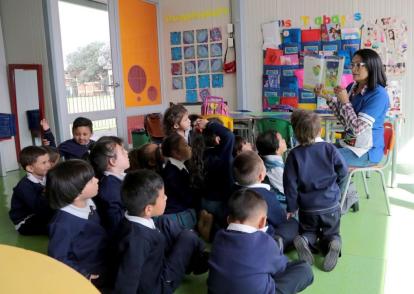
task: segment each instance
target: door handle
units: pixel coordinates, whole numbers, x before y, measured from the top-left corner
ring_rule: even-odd
[[[106,86],[111,87],[115,88],[120,86],[120,83],[116,82],[112,84],[109,84]]]

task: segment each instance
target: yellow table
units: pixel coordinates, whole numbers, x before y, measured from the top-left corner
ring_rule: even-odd
[[[54,259],[42,254],[32,251],[10,246],[0,245],[0,293],[8,293],[19,294],[21,293],[62,294],[66,293],[99,294],[99,292],[85,277],[66,265]]]

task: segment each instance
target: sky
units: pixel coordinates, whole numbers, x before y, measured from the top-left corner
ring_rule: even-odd
[[[68,54],[77,50],[77,48],[82,47],[94,41],[101,41],[109,44],[110,37],[109,34],[109,27],[108,12],[78,5],[62,1],[59,1],[59,13],[62,44],[62,48],[64,59]],[[66,69],[66,60],[64,60],[65,67]]]

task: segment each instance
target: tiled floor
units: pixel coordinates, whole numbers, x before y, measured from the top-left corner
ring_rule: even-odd
[[[309,294],[317,294],[334,293],[339,294],[414,293],[412,282],[412,266],[414,262],[414,244],[413,239],[414,211],[414,173],[405,170],[398,176],[399,188],[393,189],[388,189],[392,206],[392,217],[387,216],[383,194],[378,176],[373,174],[369,182],[372,198],[368,200],[364,198],[366,196],[361,192],[360,209],[359,213],[349,213],[342,218],[341,231],[343,242],[343,248],[342,255],[336,268],[331,273],[325,273],[319,269],[323,259],[316,257],[316,266],[313,267],[315,276],[314,284],[302,293]],[[24,237],[17,235],[7,215],[12,189],[22,174],[18,172],[9,172],[7,177],[0,179],[0,243],[17,246],[46,253],[47,237]],[[186,277],[177,293],[206,293],[206,275]],[[363,191],[360,178],[356,176],[355,181],[358,186],[358,191]],[[293,259],[298,258],[293,250],[288,255]]]

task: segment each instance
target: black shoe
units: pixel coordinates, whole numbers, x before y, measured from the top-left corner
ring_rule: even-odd
[[[195,275],[200,275],[206,273],[209,269],[208,261],[209,259],[209,252],[205,251],[201,252],[198,257],[196,262],[192,264],[192,273]]]
[[[312,265],[314,262],[314,258],[312,253],[309,247],[307,240],[303,237],[299,235],[297,236],[296,236],[293,242],[298,254],[300,260],[306,261],[309,265]]]
[[[333,239],[329,244],[329,250],[325,258],[323,265],[323,269],[324,271],[329,272],[333,270],[337,263],[341,250],[341,241],[336,239]]]

